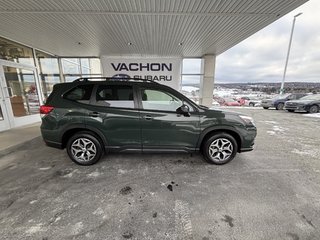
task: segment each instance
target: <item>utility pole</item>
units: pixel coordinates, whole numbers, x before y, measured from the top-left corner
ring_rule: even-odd
[[[284,71],[282,81],[280,90],[280,94],[283,94],[284,92],[284,86],[286,74],[288,62],[291,48],[292,40],[295,24],[296,18],[301,15],[303,14],[301,13],[299,13],[295,15],[293,19],[292,27],[290,37],[288,49],[286,59]]]

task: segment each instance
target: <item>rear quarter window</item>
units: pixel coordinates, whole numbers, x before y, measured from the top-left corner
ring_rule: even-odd
[[[132,86],[116,85],[100,85],[97,90],[96,94],[95,105],[108,107],[125,108],[134,108],[134,99],[133,88]]]
[[[90,101],[91,96],[93,87],[93,85],[80,85],[67,92],[68,93],[64,94],[64,98],[70,100],[88,104]]]

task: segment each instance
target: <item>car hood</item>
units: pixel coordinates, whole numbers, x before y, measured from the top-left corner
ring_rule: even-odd
[[[204,111],[206,116],[210,118],[210,117],[214,117],[215,118],[220,116],[224,117],[229,116],[233,117],[234,116],[239,117],[241,115],[247,115],[245,114],[244,114],[232,111],[219,109],[217,108],[206,109],[202,108]]]

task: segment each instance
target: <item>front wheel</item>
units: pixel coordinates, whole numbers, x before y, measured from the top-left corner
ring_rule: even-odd
[[[66,148],[67,148],[67,152],[71,160],[80,165],[91,165],[99,161],[103,153],[102,149],[101,144],[97,138],[92,134],[88,132],[79,132],[74,135],[68,140]]]
[[[210,163],[216,164],[219,165],[225,164],[231,161],[235,156],[237,152],[238,148],[237,142],[236,141],[232,135],[225,133],[217,133],[207,139],[204,145],[203,151],[205,159]]]
[[[308,113],[309,112],[310,113],[315,113],[319,112],[319,107],[316,105],[312,105],[309,109]]]
[[[283,110],[284,106],[284,104],[283,103],[279,103],[278,105],[277,103],[276,110]]]
[[[263,109],[269,109],[269,107],[263,107]]]
[[[294,112],[294,110],[290,109],[286,111],[290,112]]]
[[[253,103],[249,103],[250,108],[251,107],[254,107],[256,105]]]

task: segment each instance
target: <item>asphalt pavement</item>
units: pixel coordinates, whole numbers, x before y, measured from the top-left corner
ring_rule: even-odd
[[[298,113],[287,113],[283,111],[241,108],[232,110],[244,113],[254,117],[258,130],[258,134],[254,151],[240,154],[231,162],[222,166],[211,165],[205,162],[200,154],[109,154],[95,165],[87,167],[79,166],[70,161],[65,151],[47,147],[39,137],[26,143],[13,152],[0,157],[0,239],[39,239],[43,240],[60,239],[192,239],[206,240],[211,239],[227,240],[286,239],[290,240],[307,239],[320,239],[320,119],[307,117]]]

